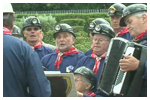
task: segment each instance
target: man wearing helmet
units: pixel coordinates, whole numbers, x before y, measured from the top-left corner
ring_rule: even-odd
[[[70,67],[71,67],[71,71],[75,65],[76,66],[77,61],[82,57],[85,55],[82,53],[73,46],[74,42],[75,44],[76,36],[71,26],[65,23],[61,24],[59,24],[55,26],[55,30],[54,37],[56,41],[56,53],[51,54],[47,55],[44,57],[43,57],[41,61],[42,61],[43,66],[47,68],[48,70],[55,71],[61,71],[63,73],[69,72],[70,71]]]
[[[121,17],[122,19],[123,9],[127,8],[126,7],[124,4],[118,3],[116,3],[112,5],[109,7],[108,13],[110,17],[110,19],[111,25],[114,30],[115,34],[116,32],[116,37],[120,37],[130,40],[132,40],[132,38],[129,33],[129,32],[126,27],[122,27],[119,25],[120,21]]]
[[[94,88],[96,88],[97,84],[97,80],[95,76],[95,75],[92,70],[84,66],[82,66],[80,67],[74,71],[74,75],[76,86],[76,88],[78,92],[78,96],[81,97],[91,96],[94,97],[97,95],[93,92]]]
[[[92,36],[93,38],[92,33],[94,29],[97,24],[106,24],[110,25],[109,22],[102,18],[97,18],[93,20],[89,25],[88,31],[89,29],[89,34],[88,34],[91,40],[92,40]]]
[[[93,47],[92,54],[85,57],[80,60],[79,61],[77,64],[78,65],[74,68],[77,68],[81,66],[86,66],[90,68],[95,73],[97,80],[99,80],[102,68],[103,68],[104,61],[106,56],[106,54],[111,38],[114,38],[115,36],[115,34],[111,26],[110,26],[106,24],[100,24],[96,25],[96,26],[92,33],[93,37],[93,39],[92,43]],[[101,94],[101,95],[105,96],[102,94]]]
[[[97,18],[93,20],[89,25],[89,35],[92,42],[93,35],[92,37],[92,33],[94,29],[97,24],[105,24],[110,25],[109,22],[102,18]],[[90,49],[83,54],[87,55],[85,56],[90,55],[92,54],[92,46],[91,44],[91,49]]]
[[[13,28],[14,18],[15,20],[14,12],[10,3],[4,3],[3,6],[3,96],[6,97],[23,97],[36,96],[40,97],[45,96],[50,96],[51,94],[50,82],[47,79],[44,73],[42,68],[42,64],[41,64],[37,54],[34,52],[33,51],[28,44],[21,40],[13,36],[12,35],[11,31]]]
[[[23,24],[23,28],[22,30],[24,35],[26,39],[26,42],[33,48],[35,52],[37,52],[38,55],[40,59],[47,54],[54,53],[54,50],[53,50],[42,45],[41,34],[42,36],[42,27],[40,21],[37,17],[33,16],[28,16],[30,17],[26,18]]]
[[[122,26],[126,26],[134,40],[133,41],[143,45],[147,46],[147,6],[144,4],[133,4],[129,6],[123,10],[123,17],[121,18],[120,25]],[[129,56],[125,55],[123,56],[127,59],[122,59],[120,60],[120,64],[122,71],[133,71],[138,70],[140,62],[139,60],[132,56]],[[145,67],[145,72],[142,78],[143,78],[143,82],[141,90],[139,94],[139,96],[145,96],[146,98],[147,94],[147,61],[145,61],[145,65],[141,67]]]

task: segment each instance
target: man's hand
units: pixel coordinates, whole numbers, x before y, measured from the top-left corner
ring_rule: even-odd
[[[139,63],[140,61],[134,57],[132,56],[124,55],[125,59],[121,59],[119,62],[120,67],[123,72],[132,71],[134,71],[138,69]]]

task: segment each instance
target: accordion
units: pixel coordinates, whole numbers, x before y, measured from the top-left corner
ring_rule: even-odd
[[[140,87],[142,83],[142,81],[141,80],[141,84],[139,81],[140,79],[142,80],[142,76],[144,73],[145,68],[144,67],[145,62],[147,59],[147,47],[143,45],[138,44],[134,42],[131,42],[127,40],[120,37],[116,37],[118,38],[113,38],[110,42],[110,43],[107,54],[105,60],[104,66],[102,70],[102,72],[100,76],[99,84],[97,89],[105,93],[106,95],[111,96],[138,96],[139,91],[141,91],[136,87]],[[134,71],[124,72],[120,70],[119,61],[120,59],[124,59],[123,54],[133,56],[139,60],[140,60],[140,64],[139,65],[138,70]],[[136,94],[135,92],[136,90]]]

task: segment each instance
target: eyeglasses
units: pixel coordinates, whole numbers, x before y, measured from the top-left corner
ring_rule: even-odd
[[[39,30],[41,28],[35,27],[33,28],[26,28],[27,31],[31,31],[33,29],[35,31]]]
[[[92,40],[96,42],[97,40],[98,42],[109,41],[108,39],[104,39],[100,38],[101,39],[96,38],[92,38],[94,39]]]
[[[75,79],[75,82],[86,82],[84,81],[79,79]]]

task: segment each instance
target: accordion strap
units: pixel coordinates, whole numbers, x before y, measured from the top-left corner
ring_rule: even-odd
[[[139,43],[144,40],[147,40],[147,36],[144,36],[144,37],[136,41],[133,42]]]

